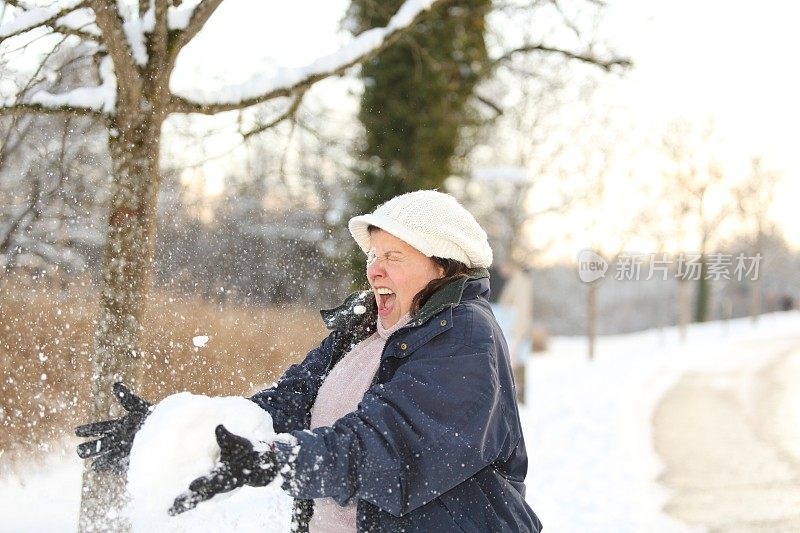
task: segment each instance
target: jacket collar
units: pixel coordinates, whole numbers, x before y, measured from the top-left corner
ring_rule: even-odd
[[[489,288],[489,272],[484,268],[472,269],[468,276],[455,281],[443,287],[431,296],[419,311],[403,329],[420,326],[448,306],[454,306],[466,299],[473,299],[484,293],[488,296]],[[355,292],[348,296],[342,304],[332,309],[325,309],[320,311],[323,321],[329,330],[348,330],[361,329],[375,324],[377,319],[377,306],[371,290],[364,290]]]
[[[418,327],[445,308],[455,306],[463,300],[475,298],[480,294],[489,290],[489,271],[482,268],[472,270],[468,276],[457,280],[443,287],[432,295],[406,327]],[[478,283],[469,283],[476,279]]]

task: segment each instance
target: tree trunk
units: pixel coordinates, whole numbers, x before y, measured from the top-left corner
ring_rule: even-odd
[[[598,283],[590,283],[588,288],[587,317],[588,356],[591,361],[595,355],[596,333],[597,311],[597,289]]]
[[[708,266],[706,255],[703,252],[700,259],[701,264],[700,275],[698,282],[698,290],[696,296],[695,318],[695,322],[701,323],[706,321],[708,318],[708,313],[710,298],[710,283],[707,278]]]
[[[98,315],[90,390],[90,421],[101,420],[120,415],[120,407],[112,399],[111,386],[114,381],[122,381],[136,391],[141,381],[141,344],[142,324],[150,281],[155,240],[157,195],[160,182],[158,167],[161,123],[150,116],[139,119],[139,123],[109,137],[113,172],[112,195],[101,285],[100,307]],[[84,468],[79,524],[80,532],[125,531],[130,528],[122,512],[125,501],[125,477],[114,474],[92,472],[89,460]]]
[[[750,307],[751,323],[756,324],[761,313],[761,282],[759,278],[752,281],[751,288],[751,296]]]
[[[752,280],[751,287],[750,311],[751,321],[754,325],[758,323],[758,320],[761,313],[761,280],[759,276],[756,279]],[[761,218],[758,221],[758,229],[756,234],[755,243],[756,252],[760,253],[763,247],[762,244],[764,240],[764,234],[762,227]]]
[[[687,336],[687,328],[689,320],[689,286],[687,280],[678,280],[678,314],[679,336],[681,341],[685,341]]]

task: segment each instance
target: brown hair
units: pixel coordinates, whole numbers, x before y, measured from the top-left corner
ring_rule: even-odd
[[[412,300],[410,311],[412,315],[416,314],[424,305],[433,294],[443,287],[456,280],[463,278],[468,277],[470,270],[468,266],[461,262],[453,259],[436,257],[435,256],[430,259],[444,271],[443,276],[430,281],[423,289],[416,294]],[[367,229],[370,234],[379,228],[377,226],[369,225]]]
[[[468,277],[469,273],[469,268],[463,263],[459,261],[447,258],[432,257],[431,259],[445,271],[443,277],[432,280],[419,292],[414,296],[411,306],[411,310],[412,315],[417,313],[424,305],[433,294],[443,287],[456,280]]]

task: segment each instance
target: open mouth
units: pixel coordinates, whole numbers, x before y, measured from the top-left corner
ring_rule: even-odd
[[[396,298],[396,293],[385,287],[379,287],[375,289],[376,299],[378,310],[378,314],[382,317],[388,316],[393,309]]]

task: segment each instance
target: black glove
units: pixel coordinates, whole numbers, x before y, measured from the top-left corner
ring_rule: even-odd
[[[178,496],[168,511],[169,515],[173,516],[192,509],[199,503],[207,500],[220,493],[227,492],[246,485],[260,487],[269,484],[277,475],[278,467],[275,453],[271,450],[256,451],[252,443],[247,439],[229,432],[223,425],[218,425],[215,430],[216,439],[221,449],[220,458],[215,468],[208,474],[192,481],[189,486],[189,490]]]
[[[150,404],[133,393],[123,383],[117,382],[112,387],[114,395],[127,412],[125,416],[115,419],[91,423],[79,426],[75,430],[76,435],[83,438],[100,437],[99,439],[80,444],[77,448],[78,456],[84,459],[95,457],[91,467],[97,472],[110,470],[117,473],[123,473],[128,469],[129,456],[135,434],[141,427],[152,409]]]

